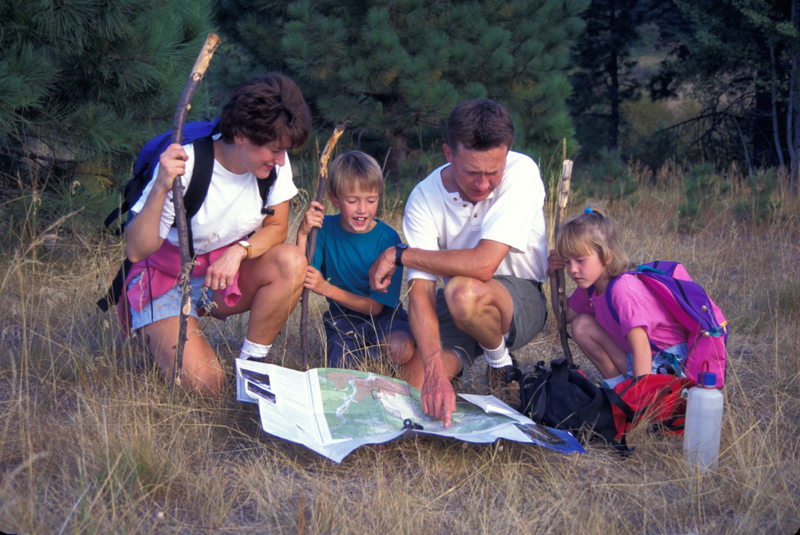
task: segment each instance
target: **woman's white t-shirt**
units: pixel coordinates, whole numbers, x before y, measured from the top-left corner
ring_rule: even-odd
[[[229,172],[216,159],[207,195],[197,214],[191,220],[193,243],[196,254],[203,254],[234,242],[256,230],[260,227],[265,217],[261,212],[263,206],[256,177],[252,173],[236,174]],[[294,197],[298,191],[294,184],[290,161],[287,153],[284,166],[276,166],[277,178],[267,197],[266,206],[275,206]],[[158,235],[178,247],[177,229],[172,226],[175,217],[172,192],[170,190],[164,203]],[[189,144],[183,147],[188,156],[182,182],[185,192],[191,180],[194,161],[194,146]],[[157,164],[152,179],[130,212],[137,213],[141,211],[154,183],[159,169]]]

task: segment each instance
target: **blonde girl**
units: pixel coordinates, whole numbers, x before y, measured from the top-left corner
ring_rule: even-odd
[[[550,253],[548,260],[548,272],[552,277],[557,269],[564,269],[578,286],[570,297],[566,318],[572,326],[572,336],[585,355],[597,368],[604,378],[604,384],[612,388],[626,379],[652,373],[674,373],[686,357],[688,332],[636,276],[625,272],[635,268],[620,243],[614,224],[599,207],[591,206],[582,213],[567,220],[557,232],[555,250]],[[611,303],[619,315],[619,323],[613,317],[604,294],[610,281],[617,277]]]

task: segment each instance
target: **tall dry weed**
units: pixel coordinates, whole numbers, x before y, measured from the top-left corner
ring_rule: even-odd
[[[122,251],[112,238],[73,238],[48,251],[41,242],[20,240],[2,251],[0,278],[0,531],[26,533],[516,533],[793,533],[800,525],[800,379],[798,348],[798,294],[800,239],[797,206],[784,201],[782,218],[764,225],[738,223],[730,210],[736,192],[714,201],[701,232],[688,236],[678,233],[677,210],[682,201],[677,167],[656,172],[654,187],[643,180],[632,198],[615,202],[612,210],[632,259],[680,259],[715,299],[730,321],[729,360],[719,469],[701,474],[683,462],[681,438],[650,434],[638,427],[628,439],[636,451],[627,459],[598,444],[589,444],[587,455],[563,455],[521,444],[471,445],[453,441],[412,439],[357,450],[338,466],[299,446],[262,434],[255,407],[234,402],[232,387],[217,401],[182,392],[171,395],[167,384],[135,339],[120,339],[115,316],[98,312],[93,304],[109,282]],[[208,320],[203,327],[229,374],[246,326],[242,318],[222,323]],[[552,325],[517,355],[526,370],[537,360],[559,357],[561,352]],[[275,342],[275,355],[288,366],[299,366],[298,312]],[[316,363],[324,363],[324,334],[319,327],[324,301],[314,298],[311,314],[311,344]],[[463,390],[481,392],[482,360],[462,380]],[[364,367],[390,373],[392,368],[364,361]],[[590,376],[596,372],[580,354],[576,357]],[[388,221],[398,225],[399,213]]]

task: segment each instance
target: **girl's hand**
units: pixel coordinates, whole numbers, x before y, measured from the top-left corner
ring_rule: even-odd
[[[208,288],[215,291],[223,290],[234,283],[237,272],[238,273],[241,263],[247,255],[247,251],[242,247],[237,245],[233,245],[226,250],[221,257],[210,266],[207,270],[203,285]]]
[[[557,270],[566,268],[567,262],[565,258],[558,256],[555,250],[551,250],[548,259],[548,274],[550,277],[554,277]]]
[[[322,276],[321,272],[314,268],[315,267],[308,266],[305,280],[304,287],[317,294],[322,296],[326,296],[325,292],[330,285],[326,279]]]
[[[179,176],[185,175],[185,163],[188,159],[188,155],[180,144],[170,144],[162,154],[159,161],[159,169],[154,187],[160,188],[168,192],[172,190],[175,179]]]
[[[312,201],[309,208],[304,217],[299,228],[298,232],[304,236],[306,236],[311,232],[312,228],[321,228],[324,218],[324,206],[316,201]]]

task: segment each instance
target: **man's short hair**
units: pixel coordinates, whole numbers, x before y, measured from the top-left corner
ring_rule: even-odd
[[[329,192],[337,197],[352,191],[358,186],[363,192],[377,191],[380,196],[384,191],[384,180],[382,171],[376,160],[370,156],[360,151],[355,150],[340,155],[332,163],[329,170]]]
[[[262,77],[256,77],[241,84],[231,93],[229,101],[223,108],[220,118],[220,130],[225,143],[234,143],[234,136],[241,135],[257,146],[262,146],[273,141],[289,138],[290,148],[299,148],[308,139],[311,125],[311,115],[299,88],[292,79],[274,71]]]
[[[451,150],[455,153],[460,145],[469,150],[487,150],[502,146],[510,149],[515,139],[515,132],[513,122],[507,109],[499,103],[486,99],[473,99],[459,104],[454,108],[447,120],[446,127],[447,142]]]

